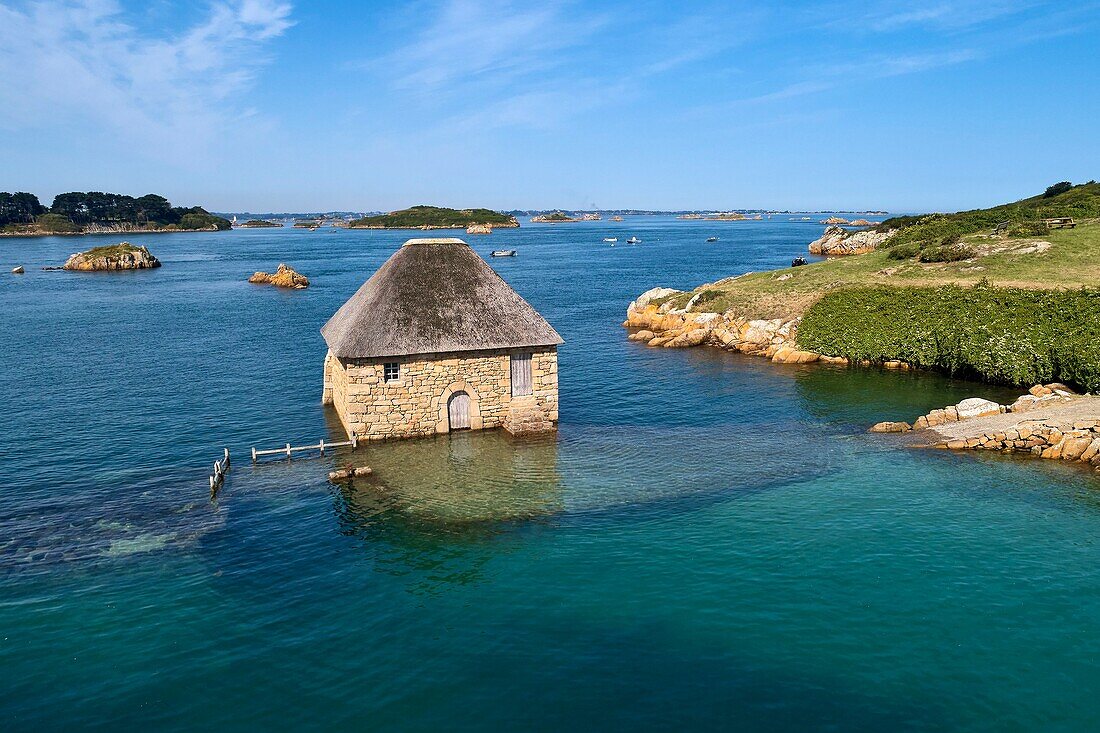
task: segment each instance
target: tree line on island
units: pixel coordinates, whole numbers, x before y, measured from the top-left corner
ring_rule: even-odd
[[[210,213],[201,207],[176,207],[164,196],[149,194],[137,198],[122,194],[99,192],[73,192],[58,194],[48,208],[43,206],[35,194],[24,192],[0,192],[0,231],[9,234],[75,234],[99,230],[131,231],[140,230],[165,231],[229,230],[232,222]]]

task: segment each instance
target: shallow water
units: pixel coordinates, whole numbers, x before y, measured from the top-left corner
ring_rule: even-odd
[[[561,426],[556,437],[518,441],[496,431],[369,446],[358,453],[377,473],[351,487],[332,488],[324,476],[344,456],[249,465],[247,448],[341,438],[335,417],[320,406],[322,324],[409,232],[265,230],[132,237],[165,262],[158,271],[113,274],[42,272],[75,250],[116,240],[99,238],[0,239],[4,268],[25,264],[27,275],[0,278],[0,342],[8,345],[0,372],[0,671],[0,717],[6,729],[368,728],[401,730],[583,729],[1091,729],[1100,724],[1097,657],[1100,645],[1100,481],[1075,465],[898,449],[894,440],[862,432],[877,419],[907,418],[968,396],[1004,398],[1013,392],[932,375],[772,363],[710,349],[654,350],[627,341],[620,325],[628,300],[655,284],[685,287],[737,273],[786,265],[821,228],[778,218],[769,222],[703,223],[654,218],[504,231],[470,240],[478,252],[515,247],[520,256],[489,262],[561,331]],[[311,277],[310,290],[290,292],[248,285],[247,275],[281,260]],[[234,451],[234,466],[216,503],[209,500],[206,477],[224,445]]]

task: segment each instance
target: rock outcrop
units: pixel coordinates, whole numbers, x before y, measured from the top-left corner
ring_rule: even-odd
[[[308,278],[298,273],[285,264],[280,263],[275,273],[271,274],[264,272],[256,272],[247,280],[251,283],[258,284],[270,284],[277,287],[297,289],[303,289],[309,286]]]
[[[492,233],[492,226],[481,224],[475,224],[467,227],[466,233],[472,235],[488,235]]]
[[[123,242],[117,245],[94,248],[88,251],[71,255],[61,269],[76,271],[114,271],[157,268],[161,266],[160,261],[152,255],[146,247],[133,245],[128,242]]]
[[[848,360],[842,357],[830,357],[800,349],[795,341],[799,319],[751,319],[733,312],[719,313],[709,312],[693,313],[688,310],[699,296],[694,296],[681,308],[675,308],[669,298],[683,291],[667,288],[652,288],[630,304],[624,326],[636,330],[627,337],[651,347],[680,348],[708,345],[756,356],[766,357],[777,363],[801,364],[820,361],[832,363],[847,364]]]
[[[840,226],[830,225],[825,230],[822,236],[809,245],[809,253],[829,256],[862,254],[876,249],[893,234],[893,230],[880,232],[870,229],[859,231],[853,231],[847,230]]]
[[[876,433],[901,433],[910,432],[913,428],[909,423],[903,422],[885,421],[876,424],[870,428],[869,432]]]

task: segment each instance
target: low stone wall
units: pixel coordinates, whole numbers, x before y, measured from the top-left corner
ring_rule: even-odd
[[[1077,421],[1067,424],[1056,421],[1026,420],[1007,430],[985,433],[972,437],[955,439],[938,443],[937,447],[955,450],[980,450],[1025,453],[1045,459],[1057,459],[1087,463],[1100,470],[1100,419]]]
[[[1054,383],[1046,385],[1036,385],[1008,406],[980,398],[969,398],[954,405],[936,409],[917,418],[913,423],[890,421],[877,423],[869,431],[879,433],[907,433],[911,431],[923,431],[935,437],[921,444],[952,450],[985,450],[1012,453],[1026,453],[1040,458],[1082,461],[1100,469],[1100,401],[1095,397],[1077,394],[1064,384]]]

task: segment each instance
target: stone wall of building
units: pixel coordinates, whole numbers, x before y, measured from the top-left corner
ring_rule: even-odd
[[[346,430],[366,440],[430,435],[449,432],[448,401],[456,392],[465,391],[470,397],[470,429],[503,427],[517,433],[552,430],[558,419],[557,355],[554,347],[543,347],[538,350],[511,349],[487,351],[362,359],[326,358],[325,395],[331,394],[332,402]],[[532,353],[532,392],[530,396],[515,397],[511,395],[510,356],[523,353]],[[384,363],[400,363],[400,376],[396,381],[384,382]]]

